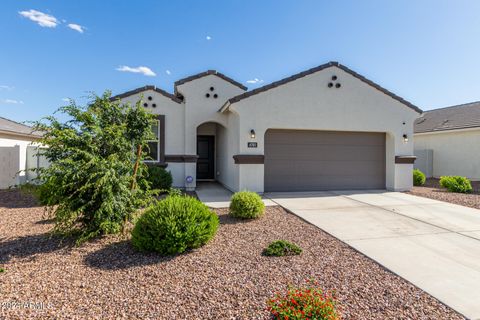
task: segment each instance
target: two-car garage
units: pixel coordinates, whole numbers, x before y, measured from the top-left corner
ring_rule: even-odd
[[[369,132],[290,130],[269,129],[265,134],[264,187],[266,192],[297,191],[342,190],[355,189],[385,189],[386,156],[385,149],[385,133]]]

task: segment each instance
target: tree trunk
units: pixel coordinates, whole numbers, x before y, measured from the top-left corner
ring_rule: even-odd
[[[134,169],[133,173],[131,186],[131,190],[134,190],[136,186],[136,178],[140,160],[142,151],[142,145],[138,145],[137,148],[136,160],[135,162]]]

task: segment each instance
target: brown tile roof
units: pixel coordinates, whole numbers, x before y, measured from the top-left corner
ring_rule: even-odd
[[[224,110],[226,106],[247,98],[254,95],[261,93],[298,79],[317,72],[333,66],[337,67],[366,83],[403,104],[419,113],[422,113],[422,110],[416,106],[402,98],[396,95],[384,88],[357,73],[343,65],[334,61],[332,61],[325,64],[319,66],[296,74],[278,81],[274,82],[253,90],[244,93],[236,96],[228,100],[227,103],[219,110]]]
[[[234,80],[215,70],[209,70],[204,72],[184,78],[179,80],[175,82],[175,93],[176,91],[176,87],[190,81],[204,77],[210,75],[215,75],[232,84],[242,89],[243,90],[247,90],[248,88],[240,83]]]
[[[23,135],[35,137],[41,137],[41,133],[37,132],[33,132],[33,129],[29,126],[10,120],[2,117],[0,117],[0,132]]]
[[[423,115],[414,122],[414,133],[420,133],[442,131],[470,128],[480,127],[480,101],[475,102],[427,111],[425,111]]]
[[[149,90],[152,90],[174,101],[174,102],[181,103],[182,101],[180,98],[161,89],[153,85],[147,85],[143,87],[142,87],[132,90],[126,92],[112,97],[110,99],[111,101],[120,99],[136,94]]]

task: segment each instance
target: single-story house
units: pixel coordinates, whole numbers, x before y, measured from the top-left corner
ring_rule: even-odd
[[[467,177],[473,180],[480,180],[480,102],[475,102],[427,111],[419,118],[415,121],[414,128],[414,153],[418,157],[415,166],[426,173],[427,177],[433,177],[437,178],[447,175],[458,175]]]
[[[133,104],[141,98],[143,107],[158,115],[158,125],[154,128],[158,138],[150,143],[151,162],[167,167],[173,175],[174,186],[194,190],[198,181],[204,180],[217,181],[232,191],[248,189],[256,192],[367,189],[407,190],[412,187],[413,151],[413,122],[422,112],[419,108],[337,62],[330,62],[250,91],[242,84],[216,71],[211,70],[176,81],[173,94],[153,86],[146,86],[112,97]]]
[[[21,184],[34,178],[35,174],[27,169],[39,167],[41,159],[37,154],[38,146],[36,142],[42,136],[38,133],[32,132],[32,128],[23,124],[1,117],[0,119],[0,189],[2,189]]]

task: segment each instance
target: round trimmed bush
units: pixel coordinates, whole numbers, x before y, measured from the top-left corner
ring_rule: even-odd
[[[442,176],[440,179],[440,185],[445,188],[449,191],[451,192],[462,193],[470,193],[473,189],[470,180],[465,177],[459,176]]]
[[[425,174],[418,169],[414,169],[413,172],[413,185],[416,186],[421,186],[425,184],[426,178]]]
[[[231,198],[230,210],[230,214],[234,217],[248,219],[259,218],[264,214],[265,206],[261,198],[257,193],[249,191],[242,191],[234,194]]]
[[[172,184],[172,177],[171,173],[164,168],[163,167],[155,166],[149,166],[148,169],[148,180],[151,184],[151,188],[153,189],[168,190],[171,188]]]
[[[193,197],[185,196],[169,196],[144,212],[144,214],[139,217],[132,231],[132,243],[134,247],[141,251],[152,251],[157,252],[163,255],[171,255],[185,252],[187,250],[197,248],[205,244],[213,238],[218,228],[219,222],[218,216],[205,205]]]

